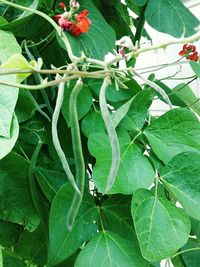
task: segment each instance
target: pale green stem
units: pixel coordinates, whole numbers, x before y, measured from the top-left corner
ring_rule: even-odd
[[[114,125],[110,114],[109,111],[106,100],[106,91],[111,82],[109,77],[106,77],[102,85],[100,90],[99,101],[102,117],[104,121],[109,138],[111,146],[112,152],[112,161],[111,166],[108,177],[106,188],[104,193],[106,193],[110,190],[114,183],[118,170],[120,162],[120,148],[118,139],[117,134],[115,130],[115,126]]]
[[[70,169],[66,158],[63,150],[62,150],[58,136],[57,127],[59,117],[61,108],[62,106],[64,95],[65,86],[65,82],[61,82],[58,89],[58,96],[57,94],[56,104],[52,119],[52,137],[54,146],[61,162],[64,170],[70,182],[74,188],[78,195],[79,194],[80,195],[81,194],[79,189],[76,184],[74,177]]]
[[[168,96],[164,90],[159,86],[155,83],[151,81],[146,79],[138,73],[134,71],[134,74],[140,78],[142,80],[148,85],[161,95],[168,105],[169,105],[170,109],[172,109],[172,105],[170,100]]]
[[[192,248],[186,249],[175,254],[170,258],[172,259],[181,254],[188,252],[197,251],[195,250],[200,250],[200,247],[194,247],[196,248]]]

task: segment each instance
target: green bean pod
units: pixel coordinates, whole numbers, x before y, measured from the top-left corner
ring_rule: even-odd
[[[67,219],[67,226],[69,231],[72,229],[82,201],[84,191],[85,181],[85,164],[82,149],[82,148],[79,123],[78,119],[77,106],[77,99],[78,95],[81,90],[82,86],[82,82],[80,78],[76,84],[70,96],[69,105],[69,115],[71,128],[71,132],[73,149],[76,168],[76,182],[81,194],[76,193],[75,191],[74,195]]]
[[[106,77],[104,80],[100,90],[99,101],[102,117],[104,121],[109,138],[111,146],[112,154],[112,162],[108,176],[106,188],[104,193],[106,193],[110,190],[114,183],[118,170],[120,162],[120,148],[118,139],[116,131],[111,117],[109,111],[107,104],[106,97],[106,91],[111,82],[109,77]]]
[[[80,195],[80,193],[79,189],[76,184],[74,176],[71,171],[69,167],[68,163],[63,150],[62,150],[58,136],[57,127],[58,120],[59,116],[63,101],[64,95],[65,83],[63,82],[61,82],[58,89],[57,99],[56,100],[56,104],[53,115],[52,120],[52,135],[53,143],[57,153],[62,165],[65,172],[70,182],[78,194]]]

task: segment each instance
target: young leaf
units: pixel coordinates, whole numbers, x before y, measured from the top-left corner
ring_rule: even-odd
[[[181,108],[175,109],[167,112],[156,120],[153,121],[150,126],[145,129],[144,133],[147,138],[149,142],[151,147],[156,155],[166,164],[177,154],[187,151],[200,151],[200,125],[198,120],[196,116],[190,111],[186,109]]]
[[[182,205],[185,210],[191,217],[195,219],[200,220],[200,186],[199,188],[200,182],[200,164],[199,166],[200,158],[200,153],[192,152],[186,152],[177,155],[164,167],[161,173],[162,181],[167,188],[177,199]]]
[[[105,231],[97,234],[86,246],[81,252],[78,257],[75,263],[75,267],[86,267],[84,266],[92,267],[101,266],[112,267],[117,266],[130,267],[128,266],[135,267],[148,267],[150,266],[142,257],[139,250],[135,247],[134,243],[131,242],[111,232]]]
[[[124,131],[118,134],[120,144],[121,154],[121,159],[119,168],[117,176],[114,184],[109,193],[110,194],[120,193],[125,194],[132,194],[136,189],[141,188],[147,188],[153,183],[154,177],[154,172],[152,167],[148,160],[142,153],[140,149],[136,144],[132,144],[129,137]],[[90,153],[96,158],[96,163],[93,170],[93,177],[95,184],[100,192],[103,192],[105,189],[110,166],[112,158],[111,155],[111,150],[109,140],[107,135],[102,133],[98,133],[96,134],[92,134],[89,136],[88,145]]]
[[[90,240],[97,230],[97,225],[95,225],[98,215],[96,208],[90,200],[91,199],[83,199],[83,201],[76,220],[74,225],[71,231],[68,231],[67,226],[67,218],[68,212],[70,208],[73,195],[74,191],[69,183],[66,183],[57,193],[52,203],[50,214],[49,225],[50,240],[49,257],[49,266],[54,266],[58,264],[66,259],[70,256],[86,241]]]
[[[187,242],[190,232],[190,220],[182,209],[177,208],[165,199],[159,198],[153,195],[153,193],[145,189],[139,189],[134,193],[132,203],[132,216],[134,221],[136,232],[143,257],[148,260],[154,262],[171,256],[180,248]]]

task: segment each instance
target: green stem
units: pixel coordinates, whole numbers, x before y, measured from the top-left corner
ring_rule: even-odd
[[[99,215],[100,224],[102,232],[105,232],[104,226],[103,222],[102,213],[101,207],[98,207],[98,211]]]
[[[69,57],[72,62],[76,60],[77,58],[73,53],[71,47],[71,46],[68,39],[64,33],[63,33],[61,29],[56,23],[56,22],[47,15],[44,13],[38,10],[35,10],[31,8],[19,5],[5,0],[0,0],[0,2],[1,2],[9,6],[11,6],[17,9],[19,9],[23,11],[29,11],[44,18],[46,20],[53,26],[64,43],[66,47]]]
[[[81,194],[75,182],[74,176],[73,175],[70,169],[66,158],[63,150],[62,150],[58,136],[57,127],[59,116],[63,101],[64,95],[65,83],[63,82],[61,83],[60,84],[58,90],[58,96],[57,94],[56,104],[52,119],[52,137],[54,146],[61,162],[64,170],[70,182],[74,188],[78,195],[79,194],[80,195]]]
[[[142,35],[143,27],[144,29],[145,19],[145,13],[147,6],[147,4],[141,8],[141,12],[139,18],[138,24],[136,32],[133,43],[135,45],[137,41],[139,44]]]
[[[198,247],[194,248],[186,249],[175,254],[170,258],[172,259],[176,257],[181,254],[188,252],[199,250],[200,250],[200,247]]]
[[[112,119],[110,114],[109,111],[106,100],[106,91],[111,82],[109,77],[105,77],[104,81],[100,90],[99,101],[102,117],[104,121],[109,138],[111,146],[112,152],[112,162],[109,173],[106,188],[104,193],[106,193],[110,190],[114,183],[118,170],[120,162],[120,148],[118,139]]]
[[[79,123],[77,109],[77,99],[78,95],[81,90],[83,84],[81,80],[78,80],[70,96],[69,105],[69,112],[71,129],[72,141],[74,155],[76,168],[76,182],[81,194],[76,193],[75,191],[74,195],[67,219],[67,226],[69,230],[69,232],[72,228],[79,210],[82,200],[84,191],[85,181],[85,165],[82,148],[81,140]]]

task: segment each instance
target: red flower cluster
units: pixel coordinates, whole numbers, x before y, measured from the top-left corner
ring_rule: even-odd
[[[92,23],[90,19],[88,18],[87,17],[89,12],[86,9],[81,12],[81,13],[74,16],[74,20],[73,18],[71,19],[70,20],[66,18],[68,13],[69,12],[64,12],[63,14],[59,14],[54,17],[55,20],[58,21],[59,26],[64,30],[67,31],[71,31],[72,35],[77,37],[83,33],[84,33],[88,32],[89,28]],[[66,11],[66,7],[64,3],[62,2],[58,5]]]
[[[189,60],[198,61],[199,55],[198,57],[198,52],[196,50],[196,46],[192,45],[185,44],[184,43],[183,48],[179,53],[180,56],[185,56],[187,60]]]

